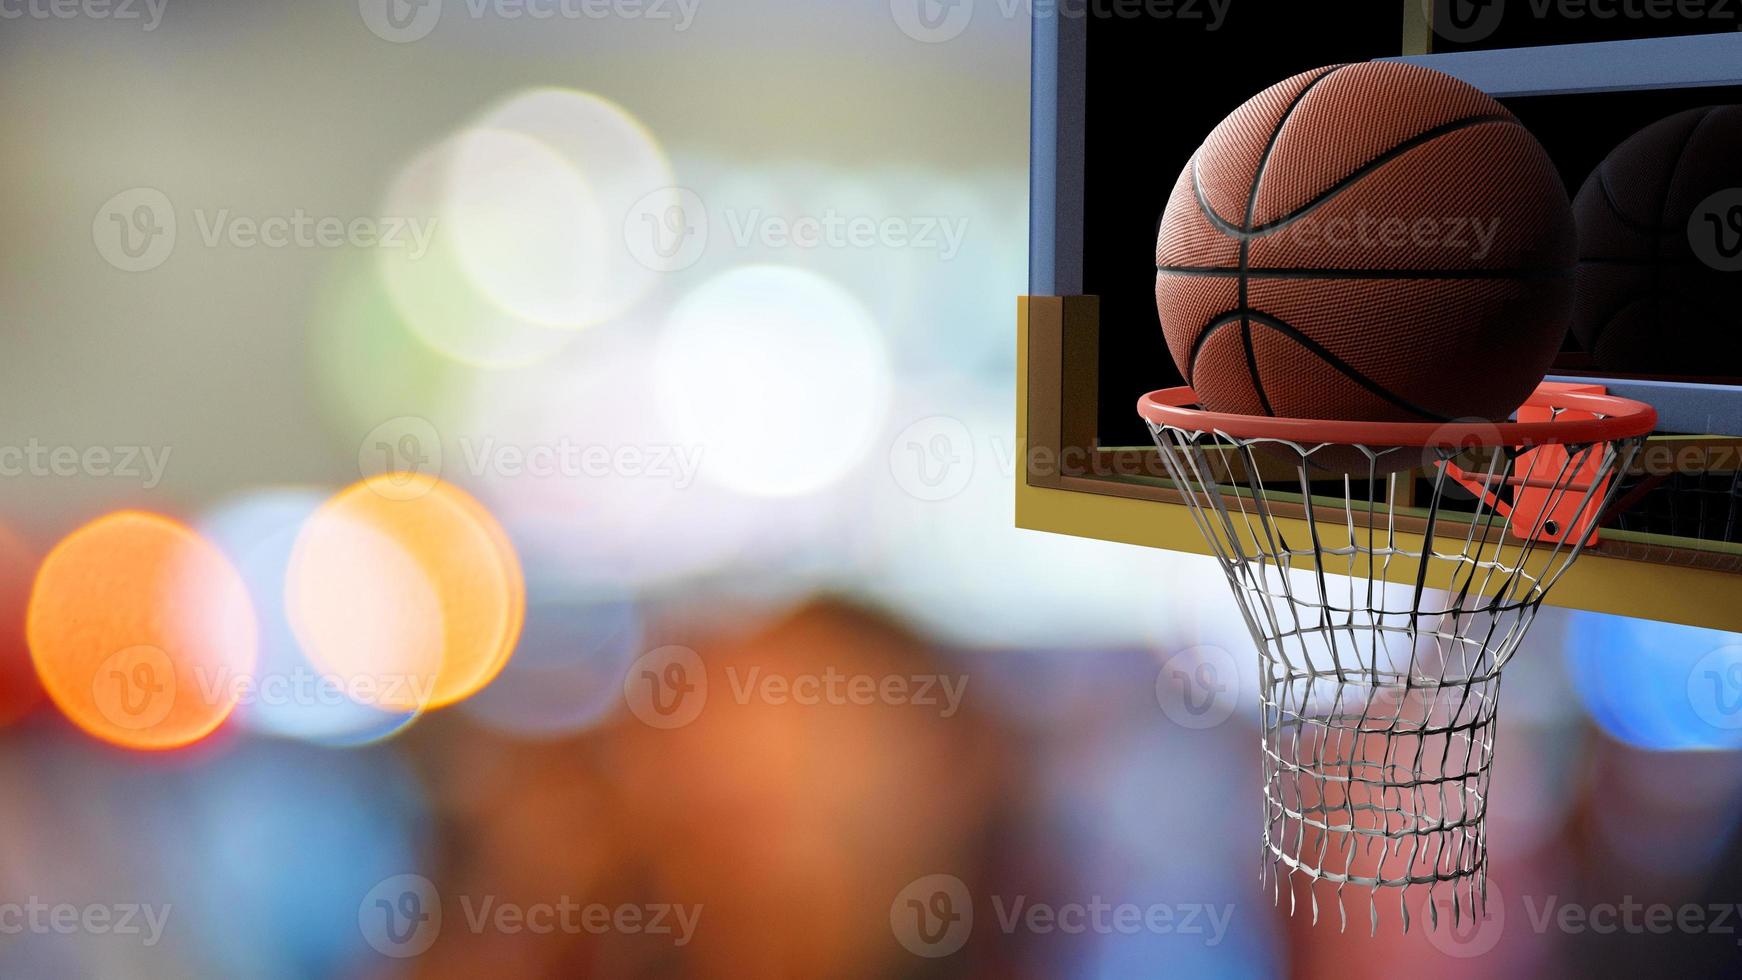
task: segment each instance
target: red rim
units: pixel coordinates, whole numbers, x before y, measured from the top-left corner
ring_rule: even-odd
[[[1368,447],[1487,446],[1524,447],[1549,444],[1586,444],[1616,441],[1650,434],[1656,428],[1657,411],[1647,404],[1619,397],[1567,390],[1565,385],[1544,382],[1525,402],[1525,406],[1566,409],[1577,414],[1550,421],[1464,422],[1374,422],[1280,418],[1211,412],[1189,407],[1197,403],[1197,395],[1187,386],[1150,392],[1138,401],[1138,412],[1150,423],[1189,432],[1212,432],[1239,439],[1272,439],[1307,444],[1363,445]]]

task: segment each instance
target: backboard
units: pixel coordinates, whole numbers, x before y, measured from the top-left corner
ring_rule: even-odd
[[[1384,58],[1409,60],[1459,77],[1500,99],[1538,136],[1573,195],[1613,149],[1648,124],[1693,107],[1742,103],[1742,17],[1704,8],[1701,18],[1593,18],[1583,7],[1405,0],[1388,4],[1229,5],[1190,18],[1187,5],[1156,6],[1152,15],[1098,15],[1092,4],[1075,16],[1034,15],[1030,294],[1019,301],[1018,436],[1028,462],[1017,488],[1017,522],[1020,527],[1202,554],[1206,545],[1169,482],[1134,407],[1143,392],[1182,383],[1166,349],[1155,306],[1153,256],[1156,225],[1176,175],[1212,127],[1252,95],[1278,80],[1325,64]],[[1671,374],[1648,373],[1626,362],[1601,364],[1571,338],[1550,379],[1601,385],[1609,393],[1648,402],[1660,413],[1660,431],[1628,474],[1593,546],[1553,593],[1554,604],[1692,625],[1742,631],[1742,375],[1742,358],[1716,351]],[[1742,272],[1736,272],[1736,299],[1742,302]]]

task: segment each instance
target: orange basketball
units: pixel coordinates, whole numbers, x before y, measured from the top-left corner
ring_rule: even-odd
[[[1505,108],[1480,90],[1440,72],[1401,63],[1373,62],[1320,69],[1288,79],[1252,99],[1215,128],[1185,168],[1166,208],[1157,243],[1157,303],[1172,357],[1206,409],[1243,414],[1374,422],[1508,417],[1543,378],[1567,333],[1576,239],[1570,206],[1553,164],[1539,143]]]

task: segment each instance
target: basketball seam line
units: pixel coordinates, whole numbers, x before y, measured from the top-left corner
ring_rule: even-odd
[[[1297,110],[1320,83],[1331,77],[1345,66],[1339,65],[1329,68],[1310,80],[1294,97],[1276,122],[1255,168],[1242,221],[1242,228],[1250,229],[1253,221],[1257,196],[1268,165],[1284,128]],[[1265,392],[1259,370],[1249,322],[1242,318],[1242,338],[1251,385],[1265,414],[1272,417],[1275,413]],[[1250,262],[1250,239],[1243,238],[1240,243],[1239,261],[1240,271],[1238,302],[1242,311],[1250,308],[1248,269]],[[1194,163],[1194,187],[1197,182]]]
[[[1244,230],[1250,231],[1256,204],[1256,198],[1268,165],[1284,128],[1303,102],[1320,83],[1330,78],[1347,65],[1337,65],[1326,70],[1308,82],[1292,100],[1276,122],[1257,163],[1251,183],[1242,226]],[[1196,172],[1194,168],[1194,185],[1196,185]]]
[[[1679,153],[1675,165],[1665,186],[1663,198],[1659,213],[1659,224],[1667,223],[1669,204],[1689,157],[1689,151],[1702,128],[1714,115],[1713,107],[1707,106],[1690,129]],[[1664,236],[1657,236],[1652,243],[1653,256],[1656,261],[1652,269],[1654,305],[1661,307],[1661,293],[1664,277]],[[1658,309],[1658,313],[1661,319],[1662,310]]]
[[[1238,310],[1224,314],[1208,323],[1200,334],[1192,349],[1189,364],[1193,370],[1209,338],[1230,324],[1244,320],[1255,321],[1288,337],[1350,380],[1397,407],[1430,421],[1441,422],[1451,421],[1446,417],[1423,409],[1401,398],[1354,369],[1312,338],[1284,320],[1253,310]]]
[[[1265,237],[1294,223],[1325,204],[1383,165],[1410,151],[1444,136],[1483,125],[1498,123],[1524,128],[1511,115],[1484,115],[1467,117],[1419,134],[1370,160],[1293,213],[1268,224],[1247,231],[1226,222],[1208,205],[1194,167],[1194,191],[1200,210],[1212,225],[1227,236],[1242,240]]]
[[[1673,234],[1673,230],[1661,228],[1646,222],[1640,221],[1625,213],[1613,193],[1605,166],[1598,170],[1598,185],[1609,208],[1622,225],[1630,230],[1656,236]]]
[[[1155,271],[1159,274],[1221,278],[1243,275],[1266,280],[1374,279],[1494,280],[1567,278],[1570,270],[1558,268],[1547,269],[1519,268],[1463,270],[1402,269],[1326,269],[1275,267],[1248,268],[1243,271],[1234,267],[1158,265]]]
[[[1659,211],[1660,224],[1667,223],[1669,216],[1667,212],[1669,201],[1679,182],[1683,169],[1689,158],[1689,149],[1701,130],[1714,113],[1714,107],[1707,106],[1690,129],[1677,158],[1675,165],[1665,186],[1663,203]]]

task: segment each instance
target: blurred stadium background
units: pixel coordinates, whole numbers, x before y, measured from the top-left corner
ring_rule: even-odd
[[[1742,637],[1549,611],[1510,670],[1490,816],[1499,915],[1470,929],[1400,933],[1295,916],[1259,880],[1255,659],[1217,570],[1210,563],[1013,529],[1014,300],[1026,287],[1028,9],[985,3],[957,37],[926,44],[903,32],[902,0],[671,2],[487,2],[17,2],[0,5],[0,317],[8,341],[1,369],[0,974],[8,977],[887,976],[1548,976],[1735,969],[1738,888]]]

